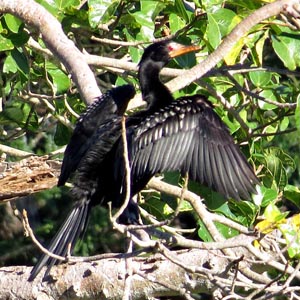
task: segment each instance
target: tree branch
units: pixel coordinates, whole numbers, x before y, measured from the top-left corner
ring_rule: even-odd
[[[285,13],[289,15],[297,13],[297,9],[296,5],[299,5],[300,1],[298,0],[279,0],[272,3],[266,5],[255,11],[238,24],[231,32],[223,41],[214,52],[209,55],[205,60],[191,69],[186,71],[183,75],[179,76],[172,80],[167,83],[168,88],[173,92],[183,88],[201,77],[217,65],[231,50],[236,43],[254,26],[260,22],[271,17],[276,16],[282,13]]]
[[[39,30],[42,35],[42,38],[46,45],[58,60],[62,62],[70,73],[74,82],[78,89],[82,99],[88,104],[93,102],[94,98],[98,97],[101,93],[98,87],[93,73],[86,62],[83,54],[77,49],[72,41],[66,37],[58,20],[42,6],[33,0],[0,0],[0,13],[9,13],[21,19],[26,24],[34,27]]]

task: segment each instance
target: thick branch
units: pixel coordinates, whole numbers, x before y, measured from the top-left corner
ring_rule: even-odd
[[[214,67],[230,52],[233,47],[252,27],[256,25],[260,22],[271,17],[278,15],[284,12],[292,14],[292,12],[296,9],[292,6],[300,5],[300,0],[279,0],[272,3],[268,4],[257,10],[247,17],[235,27],[232,31],[223,41],[213,53],[209,55],[206,59],[192,69],[186,71],[183,75],[179,76],[172,80],[168,82],[167,87],[173,92],[185,87],[194,81],[200,78]]]
[[[51,275],[52,279],[48,284],[47,282],[41,283],[42,273],[32,282],[27,282],[31,267],[4,267],[0,269],[0,298],[9,300],[12,299],[60,299],[64,297],[71,299],[121,299],[123,295],[126,275],[125,258],[116,258],[112,259],[106,259],[89,263],[64,264],[52,268]],[[212,251],[209,253],[204,250],[190,250],[176,255],[177,259],[191,266],[198,267],[203,265],[203,274],[187,274],[186,270],[164,258],[162,255],[157,255],[147,258],[136,258],[132,260],[133,272],[131,286],[131,299],[147,299],[162,296],[175,295],[180,293],[179,288],[195,292],[210,292],[214,287],[207,274],[222,276],[222,272],[226,269],[227,259],[217,258],[219,251]],[[168,283],[175,289],[173,290],[163,284]],[[226,274],[226,278],[230,280],[230,275]]]
[[[31,157],[24,159],[17,163],[2,163],[4,172],[0,176],[0,201],[8,201],[22,196],[26,196],[40,191],[49,189],[56,186],[61,164],[60,162],[53,160],[48,160],[46,156],[44,157],[31,156]]]

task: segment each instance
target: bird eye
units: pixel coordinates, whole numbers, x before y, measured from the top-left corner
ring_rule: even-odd
[[[168,50],[169,52],[175,50],[173,49],[175,48],[170,45],[168,45]]]

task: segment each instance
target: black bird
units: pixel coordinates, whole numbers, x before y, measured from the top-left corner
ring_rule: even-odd
[[[72,193],[74,200],[73,208],[59,230],[50,243],[48,250],[53,253],[63,256],[67,254],[69,245],[71,252],[76,244],[77,239],[82,237],[86,229],[89,217],[90,209],[95,205],[101,203],[105,194],[105,189],[98,191],[99,181],[101,176],[105,177],[106,170],[104,161],[107,155],[111,150],[121,134],[121,121],[130,99],[135,95],[134,87],[130,85],[125,85],[111,90],[93,102],[79,118],[70,141],[65,151],[61,172],[58,182],[58,187],[64,184],[75,171],[74,187],[72,189]],[[56,263],[56,259],[50,257],[44,253],[32,270],[29,279],[31,282],[37,275],[43,266],[47,265],[47,270],[43,278],[47,276],[52,266]]]
[[[255,186],[259,182],[251,167],[243,154],[232,138],[227,127],[213,109],[212,105],[205,96],[200,95],[186,96],[175,100],[165,85],[160,81],[159,74],[162,68],[174,57],[198,49],[194,46],[186,46],[170,41],[165,41],[150,45],[145,51],[139,64],[139,81],[143,99],[148,103],[148,108],[139,114],[134,115],[127,120],[127,135],[131,165],[131,195],[134,195],[144,188],[153,175],[167,171],[173,171],[177,170],[184,174],[188,173],[190,179],[206,185],[211,188],[229,198],[233,198],[237,200],[250,198],[252,193],[256,193]]]
[[[164,41],[153,44],[146,48],[139,64],[139,71],[138,75],[143,98],[147,103],[147,108],[128,117],[126,121],[126,129],[129,157],[131,168],[131,197],[142,190],[153,175],[167,171],[173,171],[177,170],[184,174],[188,173],[190,179],[206,185],[221,193],[228,198],[241,199],[249,199],[251,193],[255,193],[255,185],[259,183],[251,167],[231,136],[226,126],[214,111],[210,102],[202,95],[187,96],[175,100],[165,85],[160,81],[159,74],[161,70],[172,58],[199,49],[195,46],[184,46],[171,41]],[[125,172],[123,154],[123,144],[121,138],[120,121],[114,122],[113,129],[108,120],[103,121],[103,114],[98,122],[93,121],[93,117],[87,113],[82,118],[87,126],[79,125],[72,138],[66,150],[59,185],[64,184],[73,171],[77,174],[73,191],[74,197],[79,200],[75,203],[73,210],[56,236],[50,244],[49,250],[60,255],[66,255],[69,243],[73,248],[77,239],[81,237],[86,227],[90,209],[94,205],[111,201],[114,207],[119,207],[123,202],[126,189],[124,183]],[[138,219],[138,210],[134,202],[130,201],[128,206],[120,221],[126,223],[135,223]],[[44,255],[42,259],[33,269],[30,279],[34,278],[43,266],[47,265],[47,275],[55,260]],[[98,113],[105,111],[101,108]]]

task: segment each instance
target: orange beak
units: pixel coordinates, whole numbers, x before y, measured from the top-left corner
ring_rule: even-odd
[[[169,55],[171,58],[175,58],[176,57],[187,53],[194,52],[200,50],[200,47],[195,45],[183,45],[175,42],[171,42],[168,46],[169,51]]]

